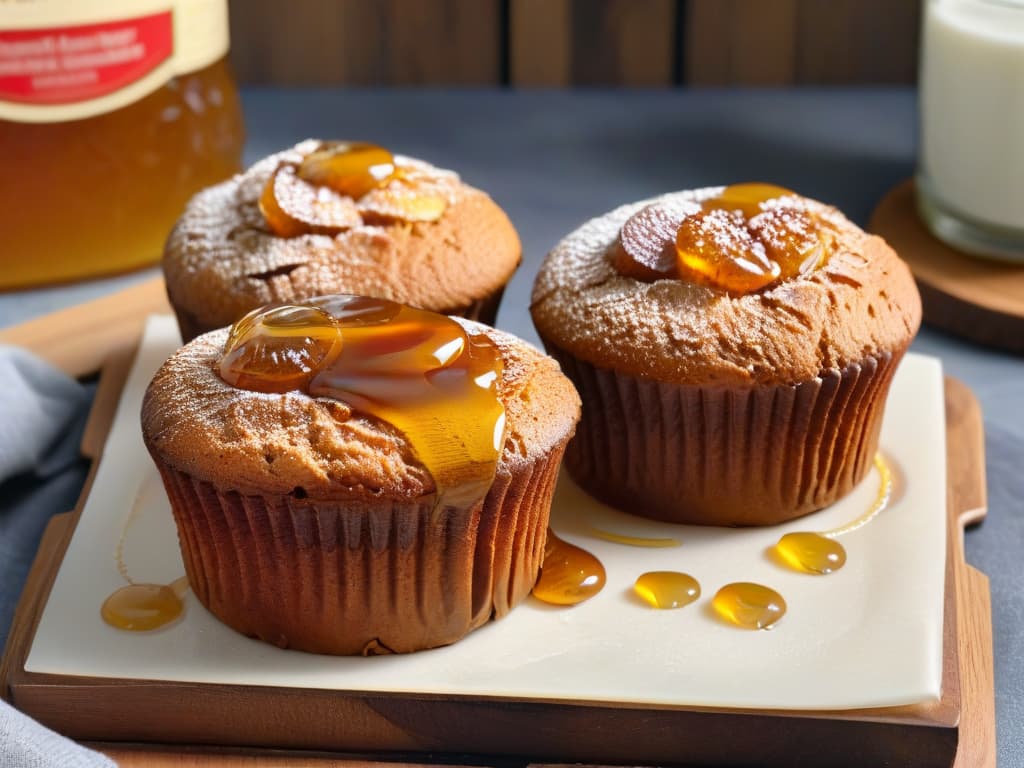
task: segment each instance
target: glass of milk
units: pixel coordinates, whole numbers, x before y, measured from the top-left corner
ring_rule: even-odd
[[[925,0],[920,78],[921,142],[917,183],[917,201],[920,214],[934,235],[960,251],[1024,263],[1024,0]]]

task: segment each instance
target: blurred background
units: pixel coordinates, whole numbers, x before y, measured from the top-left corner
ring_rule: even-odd
[[[240,85],[311,86],[411,86],[434,85],[551,87],[580,86],[668,87],[673,86],[758,86],[914,83],[917,69],[920,0],[415,0],[230,0],[231,57]]]

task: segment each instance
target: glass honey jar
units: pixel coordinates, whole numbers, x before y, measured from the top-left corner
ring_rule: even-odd
[[[226,0],[0,0],[0,149],[5,163],[0,183],[0,290],[119,272],[157,262],[168,233],[190,196],[200,189],[227,178],[239,169],[244,135],[238,92],[227,64],[228,16]]]

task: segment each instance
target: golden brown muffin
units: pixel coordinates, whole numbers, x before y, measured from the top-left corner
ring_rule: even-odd
[[[146,392],[142,410],[143,435],[169,493],[189,582],[198,598],[214,615],[238,631],[284,647],[331,654],[406,652],[452,643],[492,618],[500,618],[530,593],[542,562],[550,505],[562,455],[579,417],[579,398],[554,361],[513,336],[460,319],[471,338],[484,335],[492,340],[504,365],[496,392],[505,412],[504,438],[494,478],[484,497],[466,506],[435,504],[437,486],[404,433],[333,398],[311,396],[302,391],[271,394],[230,387],[217,372],[229,330],[210,332],[186,345],[162,366]]]
[[[522,249],[517,234],[507,217],[488,195],[461,182],[456,174],[408,157],[394,156],[394,165],[402,175],[369,194],[336,202],[346,217],[336,228],[281,236],[273,232],[259,202],[272,175],[283,166],[297,166],[324,143],[309,139],[284,152],[267,157],[233,179],[200,192],[189,203],[166,243],[163,264],[168,296],[186,341],[204,332],[229,325],[251,309],[272,302],[289,302],[332,293],[348,293],[379,297],[493,324],[504,287],[519,264]],[[441,197],[443,210],[435,220],[424,220],[414,205],[408,214],[385,197],[389,191],[407,193],[414,188],[432,198]],[[332,191],[293,178],[291,191],[315,199]]]
[[[891,377],[921,322],[920,299],[908,268],[885,242],[860,230],[833,208],[796,196],[789,202],[821,224],[829,254],[825,263],[748,292],[727,290],[688,272],[678,273],[675,236],[688,217],[702,217],[702,202],[720,199],[723,187],[676,193],[622,207],[590,221],[561,241],[547,258],[535,282],[530,313],[545,345],[579,389],[584,404],[582,421],[565,457],[568,471],[586,490],[626,511],[673,522],[718,525],[763,525],[781,522],[827,506],[849,492],[871,467]],[[740,247],[726,227],[697,240],[698,246]],[[643,267],[628,268],[630,251],[661,272],[646,274]],[[741,233],[751,223],[740,218]]]

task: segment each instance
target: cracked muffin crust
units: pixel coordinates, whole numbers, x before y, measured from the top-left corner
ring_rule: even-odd
[[[272,394],[234,388],[220,378],[217,366],[227,338],[226,328],[203,335],[176,352],[158,371],[146,392],[141,415],[144,440],[167,488],[191,587],[202,603],[221,620],[238,631],[284,647],[338,655],[408,652],[451,643],[493,618],[501,618],[530,593],[542,562],[550,504],[562,455],[579,417],[579,398],[554,361],[517,338],[470,321],[458,320],[470,335],[486,334],[495,344],[504,365],[497,393],[506,411],[505,437],[494,481],[485,497],[466,508],[435,505],[435,483],[401,432],[334,399],[295,392]]]
[[[263,159],[242,174],[194,195],[168,238],[162,262],[168,294],[186,341],[205,332],[230,324],[250,310],[267,303],[296,301],[332,293],[349,293],[384,298],[446,314],[454,314],[493,323],[502,291],[520,262],[521,248],[517,233],[503,211],[483,192],[463,183],[456,174],[412,158],[395,156],[395,163],[404,175],[445,200],[445,209],[436,221],[405,221],[393,212],[373,192],[355,200],[351,206],[352,226],[336,234],[307,233],[283,238],[270,231],[258,201],[274,171],[284,164],[297,164],[322,144],[309,139],[288,150]]]
[[[570,473],[586,490],[626,511],[675,522],[723,525],[760,525],[781,522],[827,506],[850,491],[869,469],[875,451],[889,382],[921,321],[920,299],[908,268],[885,242],[860,230],[834,209],[803,197],[798,200],[833,232],[830,258],[814,271],[741,295],[677,278],[642,280],[619,271],[623,238],[637,236],[629,228],[646,217],[644,252],[653,264],[663,250],[673,256],[679,220],[701,210],[700,202],[723,193],[721,187],[676,193],[621,207],[590,221],[561,241],[547,257],[535,282],[530,314],[546,347],[577,386],[584,403],[583,418],[565,459]]]

